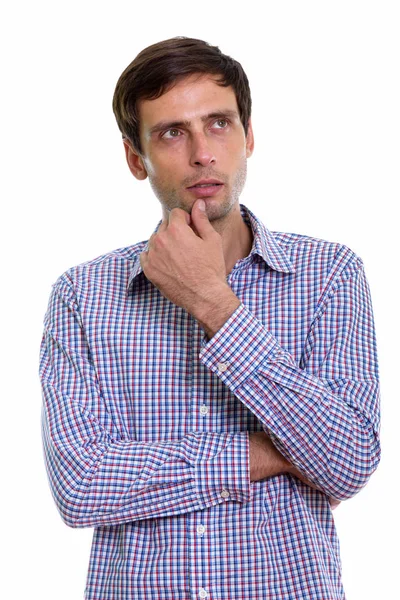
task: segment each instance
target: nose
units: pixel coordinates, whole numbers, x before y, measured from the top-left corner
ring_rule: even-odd
[[[213,152],[208,139],[204,133],[197,132],[192,135],[191,145],[191,149],[190,164],[193,166],[208,166],[208,165],[216,162],[216,158]]]

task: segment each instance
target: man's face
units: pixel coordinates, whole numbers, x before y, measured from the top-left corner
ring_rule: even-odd
[[[246,163],[253,150],[253,135],[250,122],[247,138],[240,118],[235,94],[232,88],[219,86],[211,75],[192,75],[179,82],[170,90],[155,100],[144,100],[139,103],[140,133],[143,152],[139,157],[126,142],[127,161],[133,173],[139,180],[148,177],[153,190],[163,207],[163,216],[166,217],[171,209],[178,207],[190,212],[193,204],[198,197],[205,200],[207,213],[210,220],[224,218],[237,204],[246,179]]]

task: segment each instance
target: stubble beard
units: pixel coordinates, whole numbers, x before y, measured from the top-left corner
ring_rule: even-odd
[[[184,180],[180,189],[185,189],[200,179],[214,178],[223,182],[226,188],[223,192],[222,196],[218,198],[210,198],[210,201],[206,203],[207,216],[211,222],[226,219],[234,207],[239,206],[239,199],[245,184],[247,175],[247,159],[244,159],[243,163],[236,173],[231,190],[227,184],[227,177],[222,173],[215,171],[200,174],[190,180]],[[149,175],[149,182],[154,193],[160,202],[163,208],[163,213],[168,213],[174,208],[180,208],[190,213],[195,200],[185,200],[180,197],[180,193],[177,189],[169,187],[161,178]],[[191,192],[185,192],[189,196]]]

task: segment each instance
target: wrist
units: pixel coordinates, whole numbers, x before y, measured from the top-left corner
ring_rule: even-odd
[[[209,288],[207,298],[202,299],[202,301],[196,309],[193,315],[210,339],[214,336],[236,310],[240,306],[241,302],[228,285],[224,283],[220,286],[213,288]]]

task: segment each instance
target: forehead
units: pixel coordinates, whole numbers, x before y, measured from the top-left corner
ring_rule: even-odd
[[[194,120],[214,111],[234,110],[238,113],[238,108],[235,93],[231,86],[225,87],[218,85],[216,77],[209,75],[195,74],[179,81],[170,89],[158,98],[151,100],[141,100],[138,104],[141,126],[145,131],[160,121]]]

